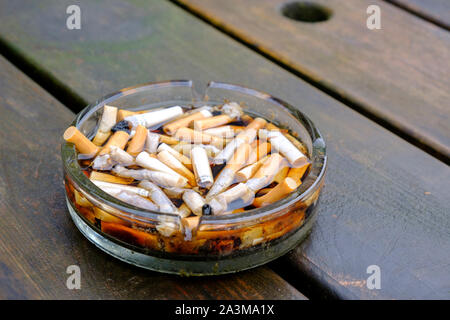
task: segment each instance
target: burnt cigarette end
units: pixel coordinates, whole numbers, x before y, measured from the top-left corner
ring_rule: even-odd
[[[202,207],[202,215],[210,215],[212,214],[212,210],[210,205],[208,204],[204,204]]]
[[[129,122],[125,120],[123,120],[119,122],[112,127],[111,130],[113,133],[117,131],[124,131],[130,134],[131,130],[130,132]]]

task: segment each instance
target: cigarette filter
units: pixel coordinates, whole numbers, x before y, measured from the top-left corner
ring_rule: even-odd
[[[295,180],[295,181],[299,186],[302,182],[301,180],[304,174],[310,165],[310,163],[307,163],[302,166],[297,168],[291,168],[289,171],[287,176]]]
[[[178,208],[178,215],[183,218],[184,218],[188,217],[191,213],[192,212],[190,208],[184,203]]]
[[[177,209],[170,199],[167,196],[161,189],[161,188],[147,180],[144,180],[139,183],[138,187],[145,189],[150,192],[149,198],[159,207],[159,211],[169,213],[177,213]]]
[[[292,178],[287,177],[280,183],[269,192],[263,196],[254,199],[253,204],[256,207],[262,207],[277,201],[283,198],[295,190],[298,186],[296,182]]]
[[[206,151],[209,158],[214,158],[220,151],[219,149],[211,145],[199,144],[194,145],[187,142],[182,142],[177,145],[173,147],[173,149],[188,157],[190,157],[191,151],[193,147],[197,146],[201,147]]]
[[[128,146],[127,151],[130,155],[135,156],[137,156],[139,153],[143,151],[144,145],[146,141],[148,131],[147,128],[141,125],[137,125],[135,133]]]
[[[106,154],[102,155],[98,155],[94,160],[91,165],[92,168],[96,170],[110,170],[114,164],[114,163],[109,154]]]
[[[238,199],[246,199],[253,198],[254,194],[254,193],[247,185],[243,183],[240,183],[235,186],[217,195],[216,198],[228,204]]]
[[[202,215],[202,208],[205,203],[205,201],[201,195],[196,192],[192,190],[186,190],[183,194],[182,198],[184,202],[191,210],[195,215],[200,216]]]
[[[127,132],[123,131],[116,131],[109,139],[102,149],[100,150],[99,155],[110,153],[110,148],[111,146],[115,146],[123,150],[125,147],[127,143],[129,138],[129,134]]]
[[[175,106],[173,107],[159,110],[145,113],[141,114],[136,114],[129,116],[125,117],[124,121],[125,120],[131,123],[132,127],[135,128],[139,125],[149,128],[163,123],[170,120],[183,114],[183,109],[179,106]]]
[[[147,169],[157,171],[164,172],[170,174],[171,174],[177,177],[182,177],[179,174],[169,167],[156,158],[151,157],[147,152],[141,152],[136,158],[136,163],[140,166]],[[182,178],[184,179],[188,180],[187,179],[183,177]]]
[[[114,196],[123,191],[130,192],[128,193],[133,193],[140,196],[147,197],[149,196],[149,192],[147,190],[133,186],[119,184],[101,181],[95,180],[91,180],[96,186],[108,193]]]
[[[225,144],[227,142],[223,139],[218,137],[205,134],[199,131],[195,131],[189,128],[184,127],[178,129],[175,135],[175,138],[179,139],[179,140],[191,142],[197,144],[209,144],[213,145],[218,148],[222,148]]]
[[[153,154],[157,152],[158,147],[160,140],[160,136],[157,134],[153,133],[148,130],[147,131],[147,136],[145,141],[144,148],[143,150],[151,154]]]
[[[83,154],[91,158],[95,156],[100,148],[93,143],[87,138],[75,127],[71,126],[64,132],[63,137],[65,141],[69,142],[74,144],[79,153]]]
[[[198,120],[197,120],[193,122],[195,130],[200,131],[206,130],[206,129],[218,127],[224,125],[233,121],[234,119],[228,115],[224,114],[216,116],[214,116],[206,119]]]
[[[227,125],[228,126],[222,126],[214,128],[211,128],[203,131],[203,133],[214,136],[222,138],[233,138],[235,135],[243,130],[243,128],[244,127]]]
[[[111,146],[110,148],[110,152],[109,154],[114,163],[119,164],[123,166],[130,166],[135,164],[135,160],[133,156],[121,149],[115,146]]]
[[[168,188],[163,188],[163,192],[170,198],[175,199],[181,199],[183,194],[187,189],[178,187],[170,187]]]
[[[169,145],[176,145],[181,142],[179,140],[169,136],[160,134],[160,141],[161,143],[165,143]]]
[[[138,114],[138,112],[128,110],[120,109],[117,113],[117,122],[119,122],[123,120],[127,117],[133,115]]]
[[[273,182],[280,183],[282,182],[287,175],[289,171],[290,167],[286,166],[284,166],[278,171],[273,180]]]
[[[118,108],[106,105],[103,108],[103,112],[99,125],[96,135],[93,140],[93,143],[98,146],[101,146],[107,139],[110,136],[111,132],[111,128],[115,125],[117,116],[117,109]]]
[[[210,188],[214,181],[213,175],[211,169],[206,151],[201,147],[195,146],[197,147],[192,148],[191,153],[191,160],[194,168],[194,172],[198,186],[205,188]]]
[[[268,157],[266,156],[264,157],[258,161],[247,166],[237,172],[235,176],[236,180],[240,182],[245,181],[249,179],[257,172],[264,162]]]
[[[172,169],[179,174],[188,179],[188,181],[192,186],[196,186],[196,180],[194,174],[188,169],[176,158],[168,151],[166,150],[161,150],[163,151],[159,152],[157,156],[160,161]]]
[[[207,118],[212,117],[212,113],[208,110],[207,109],[203,109],[203,110],[193,113],[187,116],[180,119],[175,120],[163,126],[163,131],[168,134],[171,135],[175,134],[175,133],[179,128],[183,127],[187,127],[189,126],[191,122],[198,120]]]
[[[177,174],[176,176],[165,172],[153,171],[145,169],[135,170],[127,169],[121,166],[116,166],[111,170],[119,176],[124,177],[129,177],[133,178],[137,180],[149,180],[154,183],[162,187],[167,188],[175,187],[182,188],[187,185],[187,179]]]
[[[242,109],[238,103],[234,102],[224,104],[221,108],[221,111],[225,114],[229,116],[234,119],[241,117],[241,116],[243,113]]]
[[[90,202],[84,197],[75,189],[74,190],[75,200],[76,204],[77,204],[83,207],[91,207],[92,205],[92,203]]]
[[[273,149],[277,150],[280,153],[290,162],[293,167],[298,167],[304,165],[308,160],[306,156],[289,141],[281,132],[277,131],[268,131],[263,129],[259,131],[260,137],[267,137]]]
[[[186,156],[185,155],[180,153],[168,145],[164,143],[163,143],[157,148],[157,152],[166,151],[167,151],[171,154],[177,159],[186,167],[190,170],[193,170],[192,163],[190,159]],[[189,149],[189,153],[190,155],[190,151]]]
[[[103,222],[107,222],[123,224],[127,224],[127,222],[119,218],[114,216],[103,210],[99,208],[94,206],[93,208],[94,214],[95,217]]]

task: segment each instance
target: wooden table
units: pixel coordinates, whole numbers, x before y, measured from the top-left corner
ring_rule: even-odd
[[[65,10],[73,1],[34,1],[0,1],[0,85],[0,226],[0,298],[167,299],[298,299],[313,298],[376,299],[450,298],[450,171],[448,165],[449,135],[449,34],[444,28],[389,3],[376,1],[382,9],[383,30],[364,31],[367,1],[326,1],[335,13],[328,22],[310,24],[289,20],[279,14],[279,1],[240,2],[236,1],[182,0],[176,3],[167,1],[115,0],[107,2],[77,1],[82,11],[82,30],[67,30]],[[102,95],[142,82],[191,78],[200,91],[208,80],[232,82],[263,90],[285,99],[309,115],[325,136],[328,144],[329,166],[316,224],[309,238],[289,254],[266,266],[236,274],[216,277],[190,278],[164,275],[135,268],[107,256],[83,238],[69,218],[64,199],[59,151],[62,133],[80,109]],[[69,264],[81,266],[82,290],[68,290],[65,286]],[[381,289],[370,290],[366,285],[367,269],[372,264],[381,268]]]

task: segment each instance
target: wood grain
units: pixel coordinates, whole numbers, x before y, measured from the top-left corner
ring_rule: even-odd
[[[80,2],[85,18],[81,31],[72,34],[64,28],[65,22],[57,12],[63,12],[70,1],[42,1],[30,7],[28,1],[17,1],[0,11],[0,36],[39,70],[46,72],[87,101],[93,101],[104,94],[135,84],[157,80],[192,78],[199,89],[209,80],[232,82],[269,92],[288,101],[309,115],[325,136],[328,145],[329,167],[319,209],[318,219],[309,239],[292,253],[279,261],[280,266],[293,270],[295,277],[302,275],[310,282],[303,285],[318,284],[338,298],[449,298],[450,205],[448,201],[450,178],[449,167],[272,63],[244,47],[168,2],[160,1],[137,1],[116,1],[106,7],[91,1]],[[373,264],[379,265],[382,271],[382,290],[369,290],[365,285],[367,267]],[[61,185],[54,179],[55,188],[45,192],[43,199],[51,198],[65,216]],[[67,225],[59,230],[81,238],[67,219]],[[129,276],[137,271],[124,265],[121,270]],[[108,268],[87,262],[91,266],[107,272]],[[216,278],[200,286],[215,286]],[[64,131],[62,126],[55,130],[55,138]],[[123,36],[116,30],[128,31],[129,37]],[[19,13],[12,18],[2,12],[12,14],[17,9]],[[59,197],[52,196],[56,189]]]
[[[349,103],[354,108],[370,114],[380,123],[385,123],[418,145],[425,145],[424,149],[437,153],[448,162],[450,161],[450,90],[450,33],[383,1],[359,0],[348,1],[340,0],[315,0],[310,2],[321,4],[333,11],[331,19],[321,23],[305,23],[286,18],[279,12],[285,0],[251,0],[247,1],[233,0],[228,1],[212,0],[177,0],[215,25],[290,68],[300,73],[319,86],[329,90]],[[366,8],[372,4],[380,5],[382,30],[369,31],[366,26]]]
[[[450,30],[450,2],[447,0],[434,0],[430,1],[416,0],[385,0],[391,3],[393,3],[434,23],[437,25]]]
[[[0,212],[1,216],[0,251],[0,299],[203,299],[306,299],[303,295],[266,267],[234,275],[202,278],[186,278],[159,274],[127,265],[103,253],[81,235],[72,222],[67,211],[62,183],[62,168],[59,149],[62,132],[74,118],[74,114],[58,102],[2,58],[0,58],[0,157]],[[79,265],[81,272],[81,290],[69,290],[66,286],[66,268],[70,265]]]

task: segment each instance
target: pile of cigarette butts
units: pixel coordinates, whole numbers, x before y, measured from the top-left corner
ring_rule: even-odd
[[[105,192],[122,201],[137,207],[158,212],[176,214],[183,218],[192,216],[233,214],[268,205],[285,197],[298,188],[310,164],[305,146],[285,129],[280,128],[260,117],[252,117],[244,112],[237,102],[227,102],[221,105],[188,108],[178,106],[140,111],[132,111],[104,105],[95,136],[90,140],[74,126],[68,127],[63,136],[66,141],[75,145],[80,163],[93,183]]]

